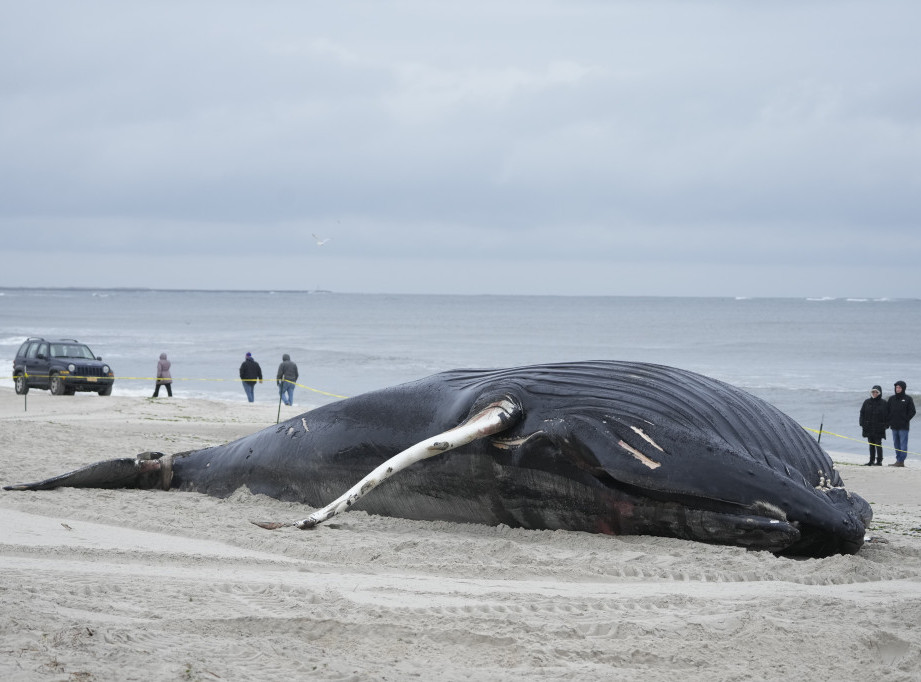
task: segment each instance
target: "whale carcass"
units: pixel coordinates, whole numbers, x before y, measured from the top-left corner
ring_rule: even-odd
[[[332,403],[227,444],[168,455],[157,452],[104,461],[39,482],[6,486],[7,490],[41,490],[60,486],[164,488],[226,497],[243,485],[255,493],[310,505],[316,511],[291,525],[307,529],[348,508],[397,517],[616,534],[648,534],[739,546],[782,554],[816,556],[858,551],[873,513],[865,500],[846,490],[828,455],[800,425],[768,403],[726,383],[689,371],[660,365],[615,361],[593,361],[492,369],[459,369]]]

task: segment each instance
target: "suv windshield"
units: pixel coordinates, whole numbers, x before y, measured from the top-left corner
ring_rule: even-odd
[[[82,344],[72,344],[52,343],[50,349],[50,354],[52,358],[73,358],[94,360],[95,357],[87,346]]]

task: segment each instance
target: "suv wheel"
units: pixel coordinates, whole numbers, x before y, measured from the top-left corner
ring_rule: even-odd
[[[112,384],[109,384],[109,385],[103,388],[99,389],[98,394],[101,396],[110,396],[112,392],[112,388],[113,388]]]
[[[50,377],[50,391],[52,395],[60,396],[65,394],[66,386],[64,380],[57,374],[52,374]]]
[[[15,393],[19,395],[26,395],[29,391],[29,386],[24,375],[20,374],[14,377],[14,381]]]

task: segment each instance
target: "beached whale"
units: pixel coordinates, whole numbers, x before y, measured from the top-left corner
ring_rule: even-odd
[[[36,483],[5,486],[7,490],[41,490],[60,486],[165,488],[226,497],[245,484],[251,491],[319,508],[309,517],[287,525],[309,528],[348,508],[412,519],[470,522],[536,529],[559,529],[616,534],[648,534],[740,546],[786,554],[817,556],[858,551],[873,513],[865,500],[845,490],[829,456],[796,422],[766,402],[724,382],[681,369],[644,363],[597,361],[497,369],[454,370],[326,405],[228,444],[171,455],[152,453],[106,461]]]

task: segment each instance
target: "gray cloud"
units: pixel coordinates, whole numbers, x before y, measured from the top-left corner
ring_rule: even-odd
[[[921,8],[910,2],[859,3],[605,2],[378,3],[202,2],[185,3],[45,2],[9,7],[0,30],[0,221],[11,263],[0,285],[175,286],[226,288],[332,288],[340,290],[482,293],[498,275],[512,293],[919,296],[917,198],[921,193],[921,87],[914,73],[920,56],[915,34]],[[102,254],[114,260],[105,270],[36,269],[30,265]],[[166,283],[148,263],[166,256],[184,264]],[[253,273],[242,286],[234,268],[248,261]],[[901,277],[871,281],[892,267]],[[52,242],[55,254],[34,239],[39,233]],[[310,233],[333,237],[319,248]]]

